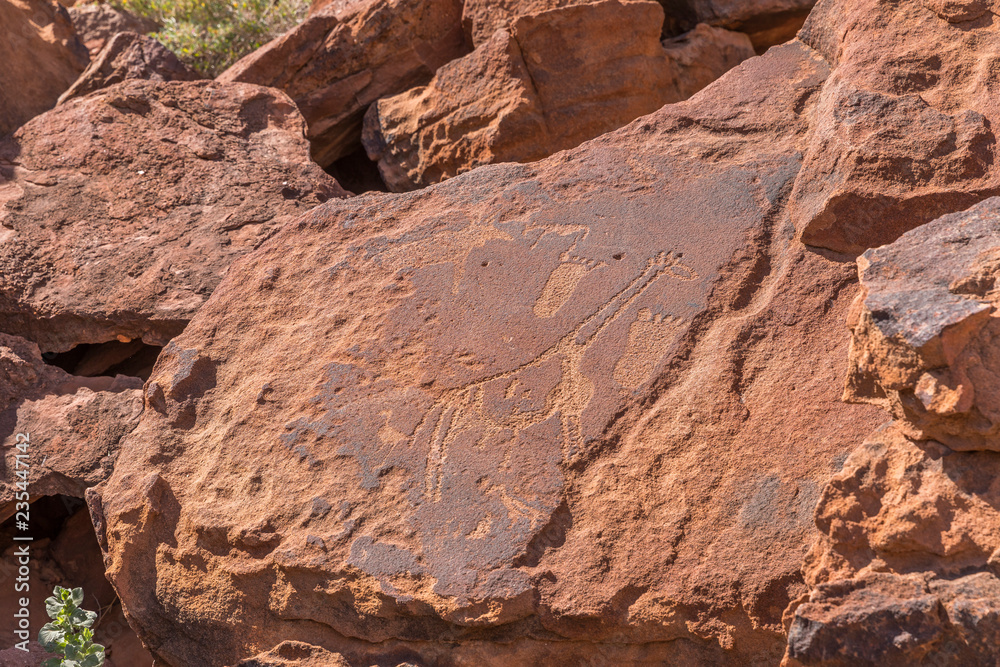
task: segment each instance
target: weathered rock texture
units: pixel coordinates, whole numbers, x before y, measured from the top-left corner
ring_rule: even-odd
[[[291,97],[306,119],[313,158],[324,167],[359,148],[362,119],[369,105],[380,98],[396,94],[429,81],[440,66],[468,52],[460,24],[461,4],[458,0],[369,0],[344,6],[338,4],[322,10],[288,33],[242,59],[217,78],[222,82],[245,82],[280,88]]]
[[[821,0],[803,28],[802,40],[819,50],[833,66],[813,118],[809,147],[792,196],[792,215],[805,243],[851,254],[895,240],[901,233],[1000,192],[1000,167],[997,163],[994,127],[1000,120],[1000,85],[992,65],[1000,56],[1000,25],[980,2],[937,3]],[[983,8],[975,19],[954,24],[928,6]]]
[[[73,5],[68,11],[77,33],[93,57],[102,51],[110,40],[118,33],[129,32],[144,34],[157,30],[160,26],[155,21],[137,16],[127,11],[113,7],[103,2],[87,3]]]
[[[33,120],[0,145],[0,329],[35,341],[45,351],[64,351],[82,343],[139,340],[160,346],[181,330],[188,319],[203,304],[234,258],[252,249],[295,216],[329,198],[348,194],[309,160],[302,119],[289,99],[278,91],[245,84],[127,81],[84,98],[74,99]]]
[[[134,32],[121,32],[116,34],[96,56],[81,76],[59,99],[60,103],[130,79],[138,79],[163,82],[172,81],[193,81],[203,77],[180,61],[175,55],[154,39]]]
[[[934,439],[956,450],[987,449],[1000,451],[1000,351],[996,344],[1000,331],[997,309],[1000,299],[1000,198],[992,198],[963,213],[948,215],[905,234],[896,243],[866,252],[858,261],[863,291],[858,297],[845,399],[875,403],[890,412],[913,439]]]
[[[77,377],[44,363],[36,346],[22,338],[0,334],[0,442],[3,446],[3,470],[0,476],[0,522],[14,515],[18,481],[23,481],[24,470],[30,470],[29,493],[32,501],[42,496],[59,494],[82,498],[86,488],[97,484],[110,475],[122,436],[134,428],[142,411],[142,381],[133,377]],[[17,438],[18,434],[27,434],[27,453],[15,446],[25,438]]]
[[[996,283],[1000,273],[1000,199],[992,198],[962,213],[949,215],[907,233],[892,244],[868,251],[858,259],[862,288],[852,311],[853,338],[845,399],[876,403],[890,411],[897,421],[883,427],[848,458],[843,468],[826,486],[816,511],[816,523],[822,534],[805,560],[803,571],[811,590],[791,616],[785,665],[832,665],[993,664],[1000,660],[1000,580],[1000,458],[997,421]]]
[[[754,53],[745,36],[704,26],[665,49],[659,39],[663,11],[658,3],[606,1],[561,8],[518,18],[509,31],[499,30],[471,54],[442,67],[429,84],[374,103],[366,116],[362,140],[370,158],[377,162],[384,181],[393,191],[406,191],[432,184],[482,165],[497,162],[529,162],[572,147],[670,103],[683,100]]]
[[[789,630],[788,665],[832,665],[993,664],[1000,658],[1000,615],[997,609],[1000,526],[1000,456],[995,452],[956,452],[934,441],[912,442],[894,424],[884,427],[850,457],[824,491],[816,513],[816,522],[823,534],[806,559],[804,573],[814,590],[795,610]]]
[[[146,388],[146,411],[124,446],[111,480],[87,494],[112,581],[142,639],[164,665],[230,665],[296,640],[363,664],[397,662],[467,664],[776,664],[785,648],[782,610],[805,591],[799,564],[815,532],[810,519],[820,488],[852,446],[875,427],[877,408],[839,402],[847,340],[841,325],[855,292],[855,266],[808,252],[796,240],[784,204],[800,165],[811,101],[829,71],[825,60],[797,41],[746,62],[694,100],[663,109],[620,130],[535,164],[488,166],[417,193],[328,202],[239,261],[185,330],[166,347]]]
[[[706,24],[698,24],[693,30],[663,42],[672,74],[674,91],[670,92],[680,100],[687,99],[714,81],[744,60],[754,55],[753,47],[747,36],[742,33],[712,27]]]
[[[86,67],[89,60],[87,51],[76,35],[68,14],[62,6],[46,0],[8,0],[0,4],[0,123],[0,139],[32,118],[54,106],[60,94],[68,88]]]

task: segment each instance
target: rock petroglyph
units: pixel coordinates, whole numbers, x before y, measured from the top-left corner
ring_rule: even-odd
[[[664,251],[649,259],[644,270],[622,290],[551,347],[530,362],[519,367],[444,393],[428,412],[414,436],[413,443],[428,451],[426,490],[429,496],[439,499],[442,464],[447,456],[448,447],[464,432],[474,430],[480,433],[481,441],[506,442],[516,441],[522,431],[553,418],[559,419],[564,459],[572,457],[583,442],[580,419],[593,394],[593,384],[580,369],[583,357],[590,344],[635,301],[658,278],[665,276],[687,281],[697,279],[697,274],[673,253]],[[623,360],[627,370],[623,377],[631,386],[637,374],[632,367],[640,363],[650,369],[657,361],[647,357],[636,347],[631,347]],[[598,267],[589,259],[587,264],[572,261],[564,254],[563,259],[550,276],[539,302],[547,299],[553,279],[568,275],[564,267],[581,267],[584,273]],[[538,386],[538,375],[549,377],[553,384]],[[652,344],[662,352],[666,346],[661,337]],[[667,323],[680,325],[681,319],[668,316]],[[654,326],[663,323],[663,315],[658,315]],[[544,396],[536,399],[532,393],[539,390]],[[574,287],[582,274],[578,272]]]

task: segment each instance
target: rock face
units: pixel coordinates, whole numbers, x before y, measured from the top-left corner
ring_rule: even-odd
[[[996,282],[1000,274],[1000,199],[992,198],[962,213],[948,215],[905,234],[893,244],[867,251],[858,260],[862,289],[852,310],[853,334],[845,399],[875,403],[887,409],[898,420],[881,428],[847,459],[842,470],[826,485],[816,511],[816,524],[822,533],[804,562],[803,573],[812,590],[791,616],[785,665],[829,665],[994,664],[1000,657],[997,597],[1000,590],[1000,448],[997,443],[996,313]]]
[[[816,512],[816,522],[823,535],[807,557],[804,572],[814,590],[795,611],[789,631],[786,665],[834,665],[991,664],[1000,658],[1000,629],[997,605],[1000,532],[1000,454],[990,451],[956,452],[933,441],[910,441],[895,423],[880,430],[847,460],[842,471],[827,485]]]
[[[76,35],[68,14],[62,6],[46,0],[9,0],[0,4],[0,70],[0,139],[33,117],[53,107],[61,93],[69,87],[86,67],[89,60],[87,51]]]
[[[142,409],[142,381],[133,377],[77,377],[44,363],[36,346],[21,338],[0,334],[0,441],[4,446],[4,466],[0,481],[0,522],[14,514],[19,470],[25,471],[25,462],[29,461],[31,501],[41,496],[60,494],[82,498],[86,488],[101,482],[110,474],[122,436],[135,427]],[[15,446],[26,440],[27,453]],[[18,465],[18,454],[29,453],[29,458],[20,458],[22,465]]]
[[[337,3],[322,10],[288,33],[242,59],[217,78],[221,82],[244,82],[279,88],[291,97],[306,119],[313,158],[325,167],[358,149],[362,119],[368,106],[380,98],[396,94],[429,81],[440,66],[468,52],[460,24],[461,4],[458,0],[370,0],[366,2]]]
[[[70,101],[30,122],[0,145],[0,330],[30,338],[46,352],[63,352],[83,343],[142,340],[151,345],[162,345],[179,331],[212,292],[233,259],[252,249],[286,223],[317,203],[348,194],[309,160],[303,122],[290,100],[278,91],[245,84],[127,81],[89,96]]]
[[[824,87],[812,125],[809,148],[792,197],[792,215],[805,243],[852,254],[895,240],[901,233],[1000,192],[1000,170],[995,161],[996,139],[993,128],[1000,119],[1000,85],[988,64],[1000,55],[1000,25],[987,14],[956,24],[944,6],[973,8],[978,2],[937,3],[821,0],[803,29],[802,40],[819,50],[835,67]],[[927,7],[941,5],[940,14]]]
[[[77,33],[92,57],[97,56],[117,33],[128,32],[144,34],[157,30],[160,26],[149,19],[139,17],[127,11],[113,7],[103,2],[89,3],[73,5],[68,11]]]
[[[81,76],[59,99],[60,103],[130,79],[138,79],[163,82],[172,81],[191,81],[203,78],[196,72],[182,63],[175,55],[153,38],[131,32],[121,32],[116,34],[96,56]]]
[[[358,663],[575,664],[581,663],[776,664],[785,648],[782,610],[806,590],[799,569],[814,534],[810,519],[820,488],[852,446],[875,427],[877,409],[838,401],[847,341],[840,324],[855,293],[853,265],[811,253],[795,240],[785,203],[800,165],[812,100],[828,73],[826,61],[796,41],[745,63],[704,93],[579,147],[531,165],[492,165],[408,195],[364,196],[319,207],[239,261],[180,336],[166,346],[148,383],[141,425],[128,436],[111,480],[87,494],[112,581],[143,641],[164,665],[231,665],[299,641]]]
[[[471,54],[442,67],[429,84],[374,103],[366,116],[362,140],[370,158],[377,162],[384,181],[392,191],[406,191],[432,184],[482,165],[497,162],[529,162],[572,147],[670,103],[684,99],[754,53],[745,36],[704,26],[664,49],[658,38],[663,9],[656,3],[605,1],[561,8],[518,18],[509,31],[499,30]]]
[[[965,212],[949,215],[905,234],[893,244],[868,251],[858,259],[863,290],[854,316],[850,366],[845,399],[879,404],[900,421],[908,435],[916,439],[934,439],[956,450],[985,449],[1000,451],[1000,359],[994,342],[1000,334],[1000,321],[995,315],[1000,297],[996,282],[1000,276],[1000,198],[992,198]]]

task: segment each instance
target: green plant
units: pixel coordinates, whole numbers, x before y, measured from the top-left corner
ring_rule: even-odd
[[[44,625],[39,632],[38,642],[47,652],[63,655],[45,661],[41,667],[99,667],[104,664],[105,650],[103,646],[93,643],[93,632],[91,628],[97,617],[97,613],[79,608],[85,596],[81,587],[70,590],[56,585],[52,596],[45,600],[46,610],[52,621]]]
[[[307,0],[110,0],[114,6],[154,21],[163,27],[154,36],[183,61],[207,76],[216,76],[237,60],[293,27],[305,18],[309,5]]]

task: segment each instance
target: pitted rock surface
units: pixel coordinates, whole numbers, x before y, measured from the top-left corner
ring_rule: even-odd
[[[868,251],[857,260],[863,289],[853,320],[853,338],[845,399],[879,404],[897,418],[908,434],[917,439],[933,438],[957,450],[982,449],[1000,450],[1000,362],[995,342],[1000,334],[1000,325],[995,314],[1000,297],[997,282],[1000,277],[1000,198],[992,198],[962,213],[948,215],[903,235],[895,243]]]
[[[820,51],[833,67],[813,116],[808,149],[792,195],[791,214],[804,243],[851,254],[895,240],[904,232],[949,213],[959,211],[1000,192],[1000,168],[996,163],[995,125],[1000,119],[1000,85],[990,65],[1000,56],[1000,25],[989,12],[970,22],[950,23],[916,0],[900,2],[820,0],[800,34],[803,41]]]
[[[77,35],[66,9],[56,3],[45,0],[8,0],[0,4],[0,77],[0,139],[37,115],[53,107],[60,95],[72,84],[88,65],[89,59],[87,50]]]
[[[803,571],[812,591],[792,607],[785,665],[942,664],[991,664],[997,660],[999,632],[997,606],[1000,527],[1000,453],[990,451],[956,452],[934,441],[915,441],[905,436],[898,422],[883,426],[852,454],[824,490],[816,511],[816,524],[822,533],[804,561]]]
[[[781,611],[804,591],[799,569],[819,488],[851,445],[874,427],[874,407],[840,404],[838,386],[847,341],[840,326],[854,292],[854,266],[807,252],[795,239],[784,205],[800,163],[810,100],[828,73],[825,61],[798,42],[747,62],[695,100],[667,107],[613,133],[529,166],[491,165],[419,192],[327,202],[237,263],[185,330],[166,347],[146,388],[146,409],[109,482],[87,493],[112,580],[144,642],[165,665],[228,665],[295,639],[368,665],[404,654],[416,664],[455,652],[479,664],[540,663],[557,654],[620,663],[632,660],[775,663],[785,648]]]
[[[129,79],[140,79],[154,81],[191,81],[204,78],[186,65],[155,39],[132,32],[120,32],[113,36],[95,56],[88,67],[72,86],[59,97],[59,104],[75,97],[82,96]]]
[[[769,47],[793,39],[816,0],[658,0],[665,12],[662,28],[665,35],[674,36],[691,30],[702,23],[748,34],[757,52],[762,53]],[[471,44],[478,46],[488,40],[496,30],[509,28],[519,17],[561,7],[586,4],[593,0],[464,0],[462,22]]]
[[[0,144],[0,330],[33,340],[45,351],[64,351],[82,343],[140,339],[159,346],[175,335],[206,300],[232,260],[256,246],[283,225],[324,200],[349,194],[309,159],[303,121],[290,100],[278,91],[251,85],[204,82],[154,82],[131,80],[64,104],[30,122]]]
[[[360,148],[361,124],[368,106],[377,100],[428,82],[440,66],[468,52],[461,26],[461,3],[457,0],[368,0],[364,2],[334,3],[312,15],[299,26],[243,58],[218,77],[219,82],[245,82],[281,89],[292,98],[307,122],[313,158],[325,167]]]

